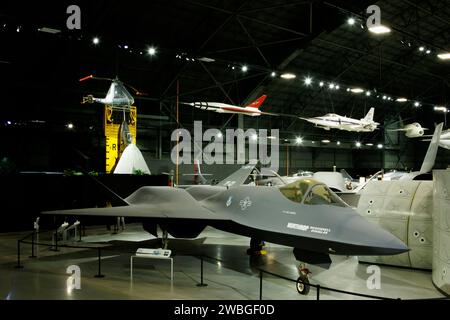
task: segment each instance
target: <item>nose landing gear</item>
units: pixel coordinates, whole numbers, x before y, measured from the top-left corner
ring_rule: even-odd
[[[310,271],[306,266],[306,264],[301,264],[299,267],[299,273],[300,275],[297,280],[296,287],[297,290],[299,294],[304,295],[308,295],[310,288],[308,275],[312,273]]]

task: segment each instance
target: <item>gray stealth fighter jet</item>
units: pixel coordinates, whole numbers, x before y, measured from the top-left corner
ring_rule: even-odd
[[[123,204],[117,207],[64,210],[43,212],[44,214],[74,216],[88,215],[97,216],[121,216],[142,218],[144,229],[156,236],[157,225],[176,238],[196,238],[208,225],[220,230],[246,236],[251,238],[251,252],[258,252],[262,241],[293,247],[295,256],[299,261],[315,264],[332,264],[328,254],[352,256],[365,255],[375,256],[400,254],[409,250],[398,238],[368,221],[347,205],[325,185],[311,179],[305,179],[280,187],[247,186],[243,184],[255,166],[249,165],[243,167],[216,186],[193,186],[185,189],[169,187],[142,187],[125,199],[119,199]],[[303,276],[300,280],[307,281],[307,277]]]

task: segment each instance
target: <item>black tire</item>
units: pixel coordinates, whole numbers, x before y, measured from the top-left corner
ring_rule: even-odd
[[[297,280],[296,287],[299,294],[304,295],[308,295],[308,294],[310,290],[309,280],[307,276],[303,275],[301,275]]]

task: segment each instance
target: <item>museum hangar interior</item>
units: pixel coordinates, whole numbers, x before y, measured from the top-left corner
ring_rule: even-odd
[[[2,222],[0,226],[0,298],[5,299],[173,299],[201,300],[406,299],[442,299],[450,295],[450,131],[447,124],[450,93],[450,7],[446,0],[356,1],[331,0],[289,1],[98,1],[20,3],[8,1],[0,6],[0,73],[2,77],[0,123],[0,175],[2,182]],[[67,276],[82,273],[69,289]],[[77,290],[78,279],[84,288]]]

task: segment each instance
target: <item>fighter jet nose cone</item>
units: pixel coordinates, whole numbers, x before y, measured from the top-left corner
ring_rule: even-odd
[[[379,229],[371,233],[371,237],[367,237],[377,255],[394,255],[404,253],[410,250],[401,240],[392,234],[378,226],[373,224],[374,229]]]
[[[354,249],[359,253],[354,255],[366,256],[371,256],[394,255],[404,253],[410,250],[400,239],[375,223],[367,220],[358,214],[356,213],[353,217],[351,225],[351,231],[347,229],[349,241],[355,245]]]

